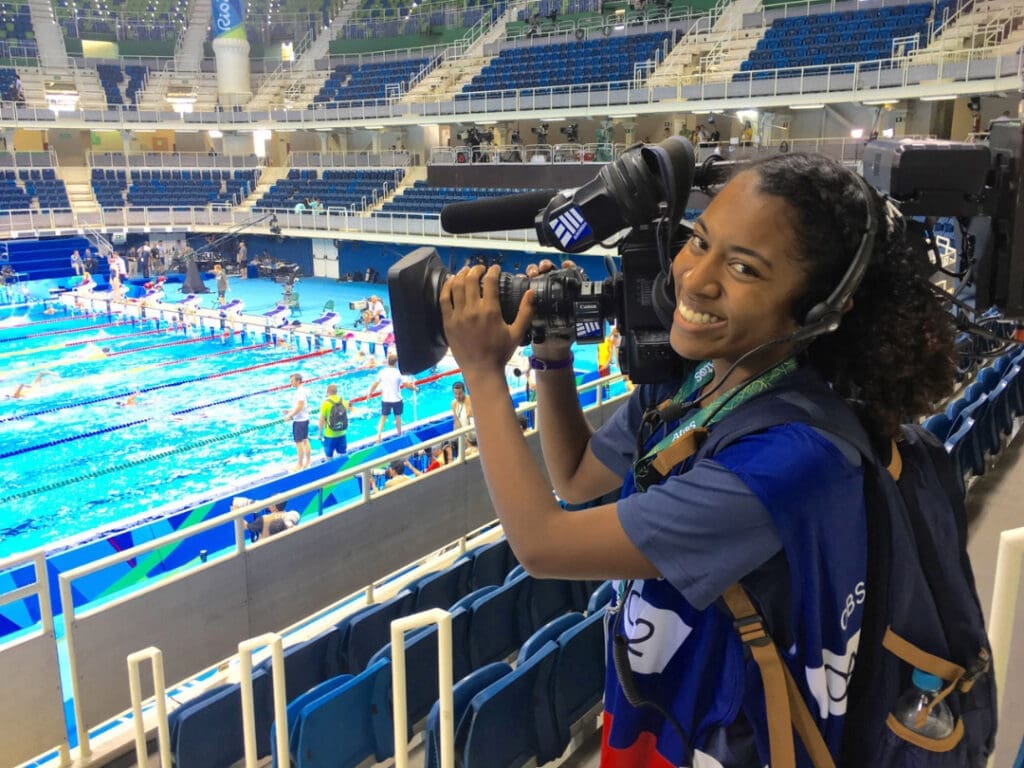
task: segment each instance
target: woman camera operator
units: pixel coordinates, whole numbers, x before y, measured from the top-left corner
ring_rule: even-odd
[[[491,498],[515,554],[531,574],[543,578],[618,579],[616,603],[610,611],[602,764],[609,766],[681,766],[707,755],[724,768],[764,766],[770,759],[764,695],[758,675],[718,597],[738,581],[759,607],[790,668],[804,670],[797,684],[833,757],[838,757],[844,722],[847,677],[857,651],[867,556],[864,474],[859,453],[846,440],[797,421],[741,437],[710,456],[683,460],[652,483],[633,470],[677,440],[714,434],[717,423],[756,411],[759,395],[813,391],[885,452],[903,422],[929,412],[951,389],[954,370],[952,321],[917,274],[899,215],[843,166],[823,156],[790,153],[765,159],[739,172],[711,201],[672,264],[675,306],[670,334],[673,351],[698,364],[687,380],[639,387],[605,425],[594,431],[579,406],[570,342],[552,339],[533,347],[539,430],[548,474],[560,498],[577,505],[620,490],[618,501],[568,513],[559,506],[523,438],[510,402],[503,367],[530,325],[534,311],[528,291],[511,326],[501,320],[497,269],[465,268],[442,286],[441,305],[447,339],[473,396],[479,450]],[[833,295],[863,241],[871,256],[865,275],[845,306],[839,330],[798,343],[793,336],[810,323],[809,311]],[[671,398],[683,417],[650,430],[644,412]],[[619,641],[625,650],[626,671],[612,664]],[[530,276],[553,267],[546,262],[528,269]]]

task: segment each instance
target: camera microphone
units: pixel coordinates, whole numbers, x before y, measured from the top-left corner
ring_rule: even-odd
[[[453,234],[462,234],[534,228],[536,215],[558,194],[558,190],[538,190],[531,192],[506,196],[486,198],[473,201],[455,203],[444,206],[441,211],[441,226],[447,232]]]

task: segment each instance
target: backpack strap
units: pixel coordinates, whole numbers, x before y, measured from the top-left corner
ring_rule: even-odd
[[[795,728],[815,768],[835,768],[835,763],[789,669],[780,657],[777,647],[767,630],[760,614],[741,585],[737,583],[727,588],[722,597],[734,618],[734,626],[744,646],[758,665],[765,693],[771,768],[790,768],[796,765],[793,732]]]

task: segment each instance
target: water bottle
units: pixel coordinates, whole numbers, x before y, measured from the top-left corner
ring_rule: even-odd
[[[904,726],[918,734],[933,739],[940,739],[948,736],[954,731],[954,719],[951,711],[944,700],[934,705],[924,722],[918,725],[919,714],[931,704],[943,686],[941,678],[918,669],[914,669],[912,677],[913,686],[900,697],[895,706],[894,715]]]

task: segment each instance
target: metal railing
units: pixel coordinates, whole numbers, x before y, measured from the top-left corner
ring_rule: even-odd
[[[420,443],[373,459],[364,463],[258,501],[239,506],[226,513],[59,574],[59,586],[63,615],[67,665],[71,683],[71,694],[80,759],[88,760],[92,753],[90,729],[101,724],[87,722],[77,666],[85,661],[79,658],[77,642],[79,615],[86,614],[93,619],[108,608],[75,605],[74,583],[91,575],[176,544],[214,529],[230,526],[234,533],[233,545],[219,553],[210,553],[210,561],[220,563],[245,555],[247,548],[245,518],[271,505],[284,504],[299,496],[314,493],[319,495],[320,518],[339,514],[369,501],[375,486],[375,470],[396,460],[407,460],[428,444]],[[595,401],[583,409],[585,413],[628,395],[606,395],[606,387],[623,379],[620,373],[579,386],[580,395],[593,390]],[[473,427],[467,426],[431,439],[431,443],[449,439],[458,441],[457,455],[445,468],[476,460],[476,454],[467,457],[467,438]],[[361,479],[361,496],[326,509],[325,503],[333,488],[352,477]],[[171,587],[190,572],[210,566],[205,561],[177,568],[173,573],[155,578],[143,588],[148,592]],[[5,569],[12,569],[42,557],[41,550],[27,555],[16,556],[1,562]],[[426,473],[402,485],[401,490],[430,477],[434,473]],[[520,405],[520,413],[533,412],[537,403],[530,402]],[[274,538],[254,546],[273,546]],[[386,489],[375,496],[392,493],[401,489]],[[43,589],[44,576],[35,589]],[[117,600],[109,608],[117,608]]]
[[[273,109],[243,112],[196,112],[174,116],[168,112],[124,109],[84,110],[56,113],[49,109],[20,106],[12,102],[0,102],[0,121],[12,127],[95,127],[100,124],[112,129],[129,130],[136,127],[204,127],[230,131],[245,128],[351,127],[375,120],[393,120],[395,125],[416,125],[430,118],[444,119],[486,114],[495,115],[542,110],[586,110],[631,106],[668,111],[678,110],[680,102],[715,101],[718,108],[729,108],[735,100],[749,103],[750,98],[810,94],[847,101],[863,98],[877,98],[887,90],[902,89],[946,78],[954,80],[957,88],[974,93],[981,82],[991,82],[993,88],[1017,86],[1018,55],[994,55],[996,49],[972,48],[923,56],[758,71],[758,78],[733,79],[731,73],[680,76],[674,84],[635,88],[632,81],[566,85],[518,90],[509,89],[461,94],[459,99],[403,101],[379,99],[317,105],[308,109]],[[950,83],[934,84],[934,92],[950,93]],[[914,93],[902,93],[895,98],[914,98]]]
[[[411,163],[411,157],[409,152],[405,150],[387,150],[377,152],[363,151],[329,152],[293,151],[289,154],[287,168],[393,168],[408,167]]]
[[[150,168],[173,169],[217,168],[226,169],[253,170],[265,167],[265,159],[252,154],[242,156],[183,151],[179,152],[154,152],[132,153],[90,152],[86,154],[87,165],[96,168]]]

